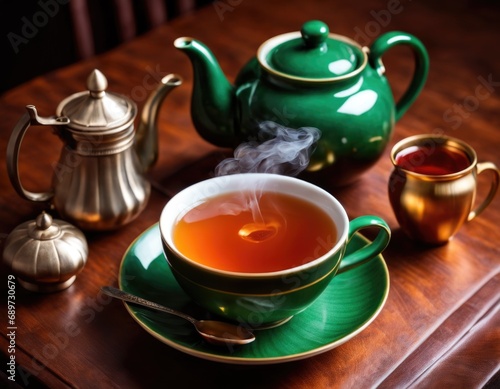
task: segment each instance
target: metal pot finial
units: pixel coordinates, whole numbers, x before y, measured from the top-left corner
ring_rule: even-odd
[[[104,96],[105,91],[108,87],[108,83],[106,78],[102,72],[95,68],[89,76],[88,76],[86,85],[88,90],[89,90],[92,97],[96,98],[100,98]]]

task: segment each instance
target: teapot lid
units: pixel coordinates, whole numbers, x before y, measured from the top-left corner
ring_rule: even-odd
[[[67,116],[70,120],[69,127],[79,130],[102,130],[112,132],[119,131],[126,125],[135,118],[137,110],[136,104],[132,101],[124,96],[114,93],[106,91],[108,84],[107,80],[103,73],[95,68],[88,77],[86,84],[88,91],[80,92],[70,96],[62,101],[57,108],[57,116]]]
[[[354,41],[346,37],[329,33],[329,28],[324,22],[317,20],[305,22],[300,32],[294,32],[280,35],[270,39],[260,46],[257,56],[261,66],[270,73],[286,78],[300,81],[317,82],[334,81],[352,76],[358,73],[366,66],[367,56],[363,49]]]
[[[9,267],[23,287],[31,291],[40,292],[55,292],[69,287],[86,264],[88,255],[88,244],[84,234],[77,228],[71,224],[62,220],[54,219],[48,213],[42,212],[36,219],[25,222],[16,227],[7,237],[5,241],[3,255],[3,263]]]

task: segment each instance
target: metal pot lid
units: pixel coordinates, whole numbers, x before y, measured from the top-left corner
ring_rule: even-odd
[[[3,255],[3,261],[11,270],[23,287],[29,290],[39,292],[51,292],[61,290],[70,286],[87,261],[88,253],[88,245],[84,234],[77,228],[71,224],[64,221],[52,218],[49,214],[42,212],[36,219],[20,224],[9,234],[5,241]]]
[[[324,22],[317,20],[305,22],[300,32],[294,32],[280,35],[270,39],[260,46],[257,56],[262,67],[272,74],[287,78],[306,81],[331,81],[352,76],[362,70],[366,64],[367,56],[360,45],[346,37],[329,33],[329,28]]]
[[[87,79],[86,84],[88,91],[77,93],[70,96],[62,101],[57,108],[57,116],[67,116],[70,120],[69,127],[75,129],[83,131],[90,130],[110,130],[111,132],[120,130],[124,125],[128,125],[135,118],[137,111],[137,107],[134,102],[122,95],[106,91],[108,84],[107,80],[103,73],[97,69],[94,69]]]

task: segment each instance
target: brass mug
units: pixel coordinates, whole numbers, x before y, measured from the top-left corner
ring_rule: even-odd
[[[388,186],[390,202],[401,229],[409,236],[415,240],[435,245],[446,244],[465,222],[470,221],[482,212],[492,201],[499,187],[500,171],[493,162],[477,162],[477,155],[473,148],[461,140],[447,136],[426,134],[413,136],[402,140],[394,146],[390,154],[394,169],[390,177]],[[483,201],[474,208],[477,188],[477,175],[487,171],[492,175],[489,192]]]

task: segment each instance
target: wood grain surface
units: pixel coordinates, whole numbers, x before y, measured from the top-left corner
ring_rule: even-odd
[[[394,142],[414,134],[440,132],[463,139],[474,147],[480,159],[500,164],[500,28],[500,7],[492,1],[370,0],[356,3],[324,1],[220,1],[177,19],[108,53],[58,70],[32,80],[0,96],[0,154],[4,156],[10,132],[28,104],[35,104],[41,116],[53,115],[60,100],[85,88],[86,76],[97,67],[108,77],[109,89],[133,98],[140,107],[158,76],[176,72],[184,78],[184,84],[170,94],[160,112],[160,159],[149,175],[155,186],[146,209],[134,222],[112,233],[87,233],[90,251],[87,265],[68,291],[47,295],[31,294],[18,286],[16,290],[16,381],[21,387],[80,388],[148,388],[159,387],[186,388],[328,388],[445,388],[498,387],[500,364],[500,245],[500,195],[480,217],[465,225],[448,245],[432,248],[424,247],[408,239],[400,230],[388,202],[387,183],[391,170],[389,151]],[[99,294],[100,285],[116,285],[119,266],[125,250],[140,233],[157,221],[163,206],[176,191],[210,175],[217,161],[229,153],[203,141],[193,129],[189,112],[193,73],[186,57],[172,46],[175,38],[189,35],[200,39],[211,48],[231,81],[263,41],[277,34],[298,30],[305,20],[323,19],[333,32],[353,38],[367,46],[383,31],[402,30],[418,36],[428,49],[431,63],[428,80],[420,96],[397,124],[388,149],[374,167],[352,186],[328,189],[342,202],[350,218],[371,213],[385,218],[393,230],[393,238],[384,255],[390,274],[390,292],[386,305],[375,321],[355,338],[333,350],[302,361],[258,367],[227,365],[190,357],[158,341],[138,326],[122,306]],[[47,190],[62,143],[48,128],[30,128],[23,143],[20,162],[23,184],[30,190]],[[0,234],[3,238],[20,223],[34,218],[45,206],[21,199],[12,188],[4,164],[0,168]],[[383,57],[395,98],[403,92],[413,72],[412,55],[404,48],[394,48]],[[8,268],[2,270],[0,348],[4,375],[9,341],[6,318]],[[479,192],[484,193],[488,180],[481,176]]]

